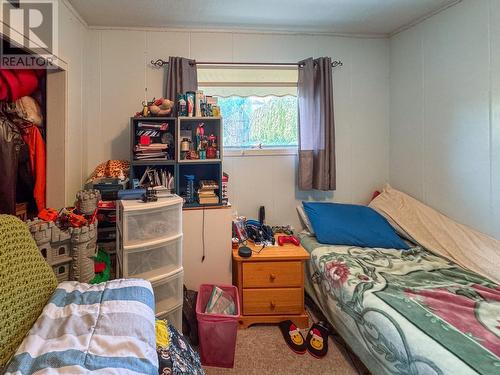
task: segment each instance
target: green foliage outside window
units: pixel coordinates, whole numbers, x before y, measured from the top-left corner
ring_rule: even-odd
[[[246,148],[261,145],[264,147],[271,147],[296,146],[298,142],[297,97],[293,96],[273,96],[259,97],[255,96],[245,97],[232,96],[230,97],[218,97],[218,103],[220,107],[224,123],[224,146],[231,148]]]

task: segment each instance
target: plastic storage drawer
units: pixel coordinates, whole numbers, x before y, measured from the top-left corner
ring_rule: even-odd
[[[170,311],[177,306],[182,305],[183,301],[183,270],[181,267],[179,270],[163,276],[151,279],[150,278],[151,285],[152,283],[155,298],[156,312],[156,316],[160,316]]]
[[[168,312],[162,314],[157,318],[164,319],[165,319],[175,327],[179,332],[180,333],[182,333],[182,308],[183,306],[181,305]]]
[[[182,199],[181,197],[166,199],[160,199],[156,202],[148,203],[147,204],[135,201],[122,201],[118,210],[119,223],[118,228],[123,237],[123,245],[128,246],[156,240],[166,239],[177,235],[182,234]]]
[[[143,246],[129,247],[124,247],[121,257],[123,268],[123,277],[128,278],[132,278],[154,279],[178,270],[182,267],[182,235],[178,235],[167,241],[155,242]]]

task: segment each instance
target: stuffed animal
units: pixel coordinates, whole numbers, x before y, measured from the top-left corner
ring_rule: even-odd
[[[149,105],[149,110],[152,116],[168,116],[172,111],[174,104],[173,102],[167,99],[161,98],[154,100],[153,105]]]
[[[159,116],[167,116],[171,114],[174,106],[173,102],[167,99],[162,98],[156,99],[154,98],[150,101],[143,101],[143,110],[140,112],[136,112],[135,117]]]

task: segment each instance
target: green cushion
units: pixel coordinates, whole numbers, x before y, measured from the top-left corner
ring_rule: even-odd
[[[17,349],[28,332],[40,314],[57,285],[55,276],[51,268],[41,255],[26,225],[16,217],[7,215],[0,215],[0,346],[0,372]]]

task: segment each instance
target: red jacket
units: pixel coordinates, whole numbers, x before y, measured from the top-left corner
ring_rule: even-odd
[[[39,211],[43,210],[46,206],[46,153],[44,140],[38,128],[33,125],[23,130],[23,138],[25,142],[29,147],[31,166],[35,183],[33,193],[38,210]]]

